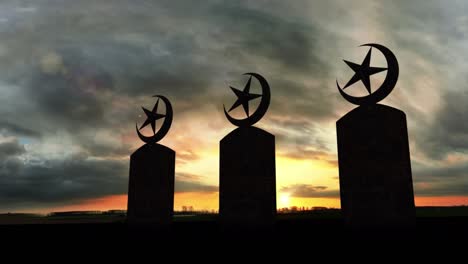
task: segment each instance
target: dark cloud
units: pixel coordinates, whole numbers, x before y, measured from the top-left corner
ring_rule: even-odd
[[[418,172],[415,173],[414,187],[416,196],[464,196],[468,191],[468,166],[464,164],[460,166],[440,168]]]
[[[21,124],[16,124],[10,121],[4,120],[0,120],[0,133],[17,135],[21,136],[32,137],[36,138],[40,136],[39,132],[23,126],[26,124],[19,125]]]
[[[243,58],[248,61],[244,56],[261,57],[268,59],[273,63],[277,63],[285,69],[316,74],[319,75],[326,74],[325,69],[318,67],[322,64],[320,59],[315,52],[315,46],[320,35],[317,28],[313,25],[307,25],[295,22],[290,22],[282,17],[273,15],[253,8],[249,8],[241,3],[230,2],[230,3],[223,2],[222,4],[213,5],[209,12],[209,20],[218,26],[218,32],[223,32],[218,37],[229,37],[229,41],[225,52],[230,59]]]
[[[318,129],[319,124],[306,119],[302,119],[291,117],[286,117],[276,118],[271,118],[273,125],[272,131],[275,135],[277,144],[282,147],[276,152],[280,155],[295,159],[300,159],[319,160],[327,162],[335,166],[337,157],[334,150],[330,150],[323,138],[317,136],[319,128]]]
[[[306,119],[309,123],[316,122],[321,122],[325,121],[330,122],[338,118],[334,112],[336,93],[334,89],[327,88],[329,85],[328,81],[323,83],[323,81],[326,77],[322,76],[310,84],[286,79],[288,77],[282,77],[283,79],[274,76],[270,82],[272,93],[272,98],[271,109],[272,115],[285,116],[291,118],[291,121],[297,121],[298,117],[303,123]]]
[[[67,73],[50,74],[37,72],[31,76],[30,89],[28,92],[32,98],[32,103],[35,103],[39,109],[38,115],[44,116],[44,120],[49,119],[51,123],[59,125],[61,129],[65,128],[71,132],[79,131],[84,128],[95,127],[99,126],[104,120],[104,108],[105,104],[99,98],[97,92],[107,89],[113,85],[107,76],[102,76],[98,69],[81,68],[70,65],[65,61],[64,66]]]
[[[202,184],[197,182],[179,181],[177,181],[175,185],[175,193],[194,192],[211,193],[219,191],[217,186],[209,185]]]
[[[444,182],[439,182],[435,184],[427,184],[415,183],[414,188],[415,195],[420,196],[427,196],[431,197],[444,196],[465,196],[468,191],[468,182],[466,181],[462,183]]]
[[[266,77],[271,87],[272,99],[267,120],[275,116],[285,116],[295,118],[300,118],[317,121],[328,119],[333,115],[333,103],[336,93],[333,89],[328,89],[329,83],[327,79],[332,74],[330,64],[323,60],[319,49],[319,43],[325,39],[329,39],[332,44],[336,40],[322,27],[316,24],[293,22],[279,14],[270,13],[260,7],[254,8],[250,6],[237,3],[223,4],[212,6],[213,12],[208,20],[217,26],[218,39],[227,39],[224,52],[227,60],[234,64],[241,65],[250,71],[257,71]]]
[[[203,177],[199,175],[186,173],[177,173],[176,177],[175,188],[175,192],[177,193],[192,192],[199,192],[208,193],[217,192],[219,188],[216,186],[205,184],[200,181]]]
[[[468,91],[464,90],[465,91],[448,91],[444,96],[443,106],[441,108],[436,114],[431,127],[424,132],[422,132],[422,136],[416,139],[419,147],[423,149],[428,156],[437,159],[441,159],[450,153],[468,153],[468,114],[467,109],[468,95]]]
[[[178,99],[175,106],[177,113],[205,104],[212,104],[217,95],[211,84],[223,82],[224,73],[239,75],[235,65],[241,65],[250,71],[258,68],[257,59],[268,59],[271,65],[277,64],[285,69],[285,76],[269,76],[276,87],[277,100],[290,96],[289,104],[276,103],[280,107],[285,104],[287,110],[303,114],[324,115],[327,96],[321,96],[326,89],[314,88],[315,92],[311,93],[310,88],[298,82],[292,82],[287,72],[302,70],[322,78],[327,73],[326,66],[316,54],[315,40],[320,36],[319,29],[313,26],[289,21],[279,16],[240,4],[211,1],[202,6],[187,2],[181,7],[179,3],[161,2],[160,6],[146,2],[138,6],[122,1],[118,6],[90,1],[80,1],[97,7],[91,11],[84,4],[68,3],[61,5],[42,5],[27,17],[34,24],[34,31],[22,19],[12,24],[18,34],[13,38],[8,38],[8,56],[14,57],[15,66],[21,68],[13,78],[10,74],[7,80],[15,84],[28,86],[27,96],[35,106],[30,117],[46,123],[37,130],[68,128],[75,134],[88,127],[101,128],[114,126],[119,122],[126,122],[130,115],[114,115],[114,123],[106,120],[112,107],[112,101],[122,97],[134,99],[159,93]],[[39,67],[30,67],[32,61],[38,66],[50,52],[59,56],[63,64],[59,72],[46,73]],[[105,9],[120,19],[107,18],[101,14]],[[32,52],[25,43],[38,43]],[[247,61],[241,62],[236,60],[242,57],[253,57]],[[23,57],[28,57],[29,63],[18,63]],[[188,101],[192,107],[176,108],[180,105],[188,105],[183,102]],[[165,16],[156,15],[163,9],[167,10]],[[105,96],[108,89],[112,92],[112,97]],[[282,96],[283,90],[290,90]],[[268,72],[268,67],[261,72]]]
[[[17,173],[21,168],[23,164],[22,159],[21,161],[20,156],[26,152],[24,146],[20,144],[17,140],[11,140],[0,143],[0,182],[8,175],[13,175]]]
[[[315,135],[318,129],[317,124],[312,121],[306,119],[302,119],[298,117],[290,116],[283,117],[279,118],[271,117],[272,128],[273,132],[279,142],[291,145],[298,145],[303,147],[313,145],[315,149],[326,150],[326,145],[321,138],[317,138]]]
[[[405,46],[415,52],[438,62],[449,62],[447,56],[438,56],[437,51],[432,50],[434,44],[442,44],[447,45],[451,40],[456,41],[460,41],[467,34],[457,26],[457,19],[459,14],[464,14],[464,8],[456,4],[443,4],[435,0],[428,1],[399,1],[387,2],[381,7],[387,10],[378,18],[383,20],[386,29],[396,28],[404,26],[413,30],[415,36],[408,36],[404,34],[405,32],[394,30],[388,30],[389,36],[403,47]],[[424,39],[423,35],[429,37]]]
[[[91,198],[95,198],[115,194],[125,194],[127,189],[128,173],[126,162],[106,160],[93,160],[89,159],[84,155],[80,156],[76,155],[60,160],[45,160],[40,164],[30,164],[21,162],[17,162],[15,171],[8,171],[3,170],[9,165],[4,163],[0,175],[0,198],[2,202],[0,205],[0,209],[5,210],[17,208],[35,208],[44,206],[59,205],[75,202]]]
[[[464,163],[460,163],[453,165],[446,165],[426,167],[419,166],[413,170],[413,176],[415,194],[419,196],[446,196],[453,195],[464,196],[468,191],[468,164]]]
[[[280,192],[289,193],[292,197],[315,198],[335,198],[339,197],[339,191],[337,190],[328,190],[328,187],[324,186],[317,186],[306,184],[295,184],[288,186],[280,188]]]
[[[426,167],[420,167],[412,170],[416,181],[425,182],[431,182],[440,180],[441,181],[449,181],[464,180],[468,182],[468,164],[461,162],[463,163],[459,163],[452,165],[446,165]]]
[[[85,149],[87,154],[91,156],[95,156],[103,158],[119,158],[127,156],[134,151],[130,145],[122,143],[120,144],[107,144],[103,143],[98,140],[90,140],[86,139],[81,140],[81,146]]]
[[[128,160],[95,160],[89,157],[84,153],[74,155],[63,159],[43,160],[37,164],[25,163],[17,157],[25,153],[24,147],[15,141],[0,144],[0,201],[0,210],[4,211],[13,209],[32,208],[37,208],[75,203],[89,199],[112,195],[126,194],[128,187]],[[201,176],[181,173],[177,175],[175,185],[175,192],[217,192],[219,187],[204,184],[200,182]]]
[[[209,87],[211,81],[208,77],[214,74],[214,68],[206,62],[198,62],[193,55],[202,52],[192,36],[177,36],[157,38],[151,36],[150,30],[141,38],[145,45],[137,45],[133,43],[120,42],[113,39],[107,39],[98,43],[87,43],[75,48],[86,50],[85,54],[86,58],[103,69],[107,73],[111,75],[116,87],[114,91],[117,95],[134,96],[149,96],[160,93],[183,100],[192,99],[199,95],[203,95]],[[164,50],[165,54],[155,54],[153,46],[157,45]]]
[[[22,154],[26,152],[25,151],[24,146],[20,145],[18,141],[16,140],[11,140],[13,141],[0,142],[0,161],[7,159],[7,158],[17,156]]]

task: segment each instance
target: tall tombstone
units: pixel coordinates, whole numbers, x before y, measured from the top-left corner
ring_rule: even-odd
[[[267,111],[270,100],[270,88],[267,82],[261,75],[254,73],[246,73],[250,78],[242,91],[231,86],[232,91],[236,94],[237,100],[228,111],[224,110],[227,119],[234,125],[239,126],[220,141],[220,179],[219,212],[222,223],[228,225],[242,225],[267,226],[273,223],[276,215],[275,144],[275,136],[252,125],[259,121]],[[235,119],[228,113],[241,104],[248,118],[242,119]],[[250,93],[250,87],[253,76],[261,84],[262,95]],[[256,111],[251,116],[249,112],[249,101],[261,97],[261,100]]]
[[[412,226],[415,221],[415,209],[406,118],[405,113],[397,109],[377,103],[388,95],[393,89],[398,79],[399,69],[396,57],[388,48],[378,44],[364,44],[370,48],[363,62],[359,65],[345,60],[345,63],[351,67],[355,74],[342,89],[337,82],[337,87],[341,95],[348,101],[359,106],[348,113],[337,121],[338,156],[341,205],[346,224],[356,227],[389,226]],[[361,80],[370,95],[362,97],[356,97],[344,92],[347,87]],[[387,62],[387,68],[374,67],[370,66],[372,48],[379,50],[384,56]],[[373,74],[386,71],[386,78],[380,87],[372,93],[369,76]]]
[[[136,131],[139,137],[145,144],[133,153],[130,157],[130,164],[127,219],[130,224],[155,224],[166,225],[172,223],[174,200],[175,156],[175,151],[158,143],[168,132],[172,122],[173,112],[172,107],[169,101],[166,97],[159,95],[155,95],[158,99],[152,111],[143,108],[147,118],[140,128],[136,127]],[[145,136],[139,131],[150,124],[153,131],[153,136]],[[166,114],[159,114],[158,111],[159,98],[165,103],[166,110]],[[164,121],[157,133],[155,131],[157,120],[164,118]]]

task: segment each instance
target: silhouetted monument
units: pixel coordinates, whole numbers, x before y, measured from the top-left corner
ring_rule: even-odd
[[[220,141],[220,191],[219,210],[221,221],[226,224],[267,225],[273,223],[276,213],[275,153],[275,136],[252,125],[260,120],[267,111],[270,100],[270,89],[268,83],[261,75],[254,73],[246,73],[250,77],[243,91],[231,87],[232,91],[236,94],[237,100],[228,111],[242,105],[247,116],[245,119],[235,119],[224,109],[225,115],[230,122],[238,127]],[[258,80],[262,88],[262,95],[249,93],[252,77]],[[257,109],[253,114],[249,116],[249,101],[261,97],[261,101]]]
[[[340,94],[348,101],[359,106],[348,113],[337,121],[337,132],[340,190],[342,211],[346,222],[353,226],[392,226],[399,225],[406,226],[414,224],[415,216],[415,210],[409,149],[406,118],[405,113],[397,109],[377,103],[388,95],[393,89],[397,82],[399,71],[397,59],[390,50],[380,44],[364,44],[371,47],[361,65],[345,61],[355,72],[354,76],[348,82],[343,89],[337,84]],[[358,81],[362,81],[370,95],[362,97],[354,97],[342,91]],[[387,68],[370,67],[371,52],[372,48],[376,48],[385,56],[388,66]],[[381,87],[372,93],[369,79],[370,75],[387,70],[387,75]]]
[[[143,108],[147,118],[140,128],[141,129],[150,124],[154,135],[149,137],[142,135],[137,126],[136,131],[141,140],[146,143],[132,154],[130,160],[130,168],[128,198],[128,202],[127,219],[130,224],[169,224],[172,222],[174,198],[175,153],[172,149],[156,143],[165,136],[171,126],[173,113],[172,107],[168,99],[163,96],[157,95],[158,99],[152,111]],[[159,98],[165,103],[166,109],[165,115],[157,113]],[[156,120],[164,118],[164,122],[158,132],[155,134]]]

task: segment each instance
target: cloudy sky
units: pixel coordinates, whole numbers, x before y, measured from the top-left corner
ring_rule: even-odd
[[[242,88],[246,81],[245,72],[257,72],[266,77],[271,86],[272,100],[268,114],[256,125],[276,135],[278,206],[324,206],[339,207],[337,156],[335,121],[355,107],[341,98],[336,89],[335,80],[345,83],[354,73],[341,59],[360,63],[369,49],[358,45],[366,43],[380,43],[390,48],[398,58],[401,76],[395,90],[383,103],[399,108],[407,114],[416,205],[468,204],[468,14],[466,1],[437,1],[427,0],[405,1],[266,1],[226,1],[60,0],[5,0],[0,3],[0,212],[17,211],[46,212],[51,211],[126,208],[129,155],[141,145],[134,130],[135,123],[145,121],[140,106],[151,108],[154,103],[153,94],[163,94],[171,100],[174,108],[174,121],[170,132],[161,143],[177,151],[175,210],[186,204],[201,209],[218,209],[218,166],[219,140],[235,128],[224,117],[222,106],[232,104],[235,98],[228,85]],[[385,67],[385,62],[375,50],[371,65]],[[372,87],[377,87],[385,76],[385,72],[372,76]],[[252,82],[252,92],[259,91],[258,83]],[[361,92],[362,85],[357,83],[353,92]]]

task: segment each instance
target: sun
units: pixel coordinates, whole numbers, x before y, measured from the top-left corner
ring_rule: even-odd
[[[289,207],[290,195],[289,193],[284,193],[282,194],[281,194],[279,198],[279,202],[278,207],[280,208]]]

